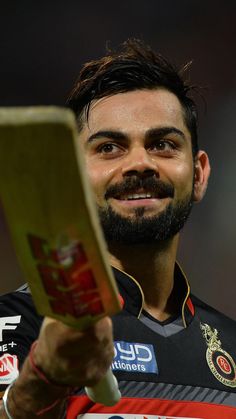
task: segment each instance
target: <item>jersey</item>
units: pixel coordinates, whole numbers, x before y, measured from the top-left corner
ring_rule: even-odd
[[[159,322],[143,310],[144,299],[142,290],[135,279],[121,271],[114,269],[115,275],[124,304],[121,312],[113,317],[115,356],[112,363],[112,369],[117,378],[122,396],[121,400],[114,407],[107,407],[91,402],[82,389],[69,396],[65,418],[70,419],[219,419],[236,419],[236,322],[221,314],[192,295],[187,280],[176,263],[175,274],[175,293],[178,297],[179,314],[165,322]],[[37,338],[42,320],[36,313],[30,294],[26,286],[13,293],[0,297],[0,319],[2,345],[1,350],[0,381],[2,390],[15,376],[30,348],[31,343]]]

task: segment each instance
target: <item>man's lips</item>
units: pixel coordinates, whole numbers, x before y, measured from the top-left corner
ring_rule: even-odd
[[[124,207],[130,207],[128,208],[135,207],[150,207],[156,205],[156,204],[161,202],[161,200],[157,198],[148,198],[144,199],[140,199],[124,200],[116,200],[116,202],[120,205]]]
[[[126,201],[126,200],[130,201],[135,200],[140,200],[157,199],[161,199],[167,197],[167,195],[160,191],[151,191],[139,190],[135,190],[137,191],[133,191],[125,192],[121,194],[114,195],[113,198],[119,200]]]
[[[149,192],[138,191],[134,192],[130,193],[132,192],[126,193],[118,196],[110,197],[115,200],[122,205],[124,205],[128,207],[139,206],[147,207],[148,206],[152,206],[160,202],[162,199],[167,198],[166,194],[158,194],[157,191],[153,192]]]

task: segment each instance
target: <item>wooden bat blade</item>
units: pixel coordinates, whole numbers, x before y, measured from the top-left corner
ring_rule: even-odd
[[[4,210],[8,221],[19,262],[29,284],[38,312],[43,315],[54,317],[74,327],[85,328],[106,314],[112,315],[120,309],[116,286],[111,269],[106,259],[106,248],[98,219],[90,186],[87,180],[74,117],[71,111],[65,109],[50,107],[40,108],[12,108],[0,109],[0,194]]]

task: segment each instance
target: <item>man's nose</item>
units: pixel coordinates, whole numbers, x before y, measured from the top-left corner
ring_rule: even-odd
[[[122,175],[125,176],[137,175],[146,176],[153,176],[155,175],[159,177],[159,173],[157,163],[144,147],[138,147],[130,151],[125,158],[122,163]]]

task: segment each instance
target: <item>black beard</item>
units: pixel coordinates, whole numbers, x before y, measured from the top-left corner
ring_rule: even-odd
[[[110,206],[106,209],[99,207],[98,210],[101,223],[105,238],[108,243],[115,242],[128,245],[133,244],[158,243],[167,241],[177,234],[182,229],[190,214],[193,203],[192,195],[184,200],[180,201],[174,205],[171,203],[160,214],[150,217],[143,216],[146,208],[140,207],[135,211],[135,218],[131,218],[125,217],[115,212]]]

